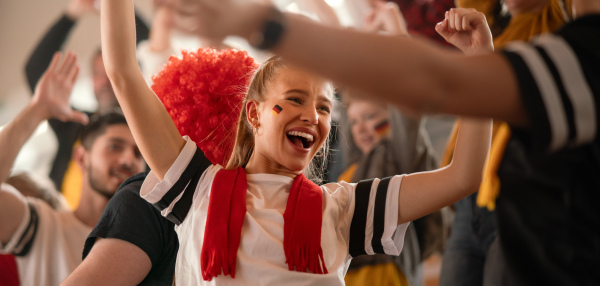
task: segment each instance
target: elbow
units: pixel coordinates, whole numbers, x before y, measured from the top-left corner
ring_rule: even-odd
[[[124,66],[120,67],[115,66],[107,65],[106,70],[107,75],[115,91],[125,89],[127,84],[133,81],[134,76],[136,71],[130,68]]]
[[[465,170],[461,172],[460,181],[460,187],[463,193],[467,196],[479,191],[480,187],[482,183],[482,172],[475,171],[471,170]]]
[[[481,175],[477,175],[479,176],[475,176],[466,182],[464,187],[465,191],[465,193],[469,195],[479,191],[482,181]]]
[[[455,190],[457,194],[461,193],[461,198],[472,194],[479,191],[482,181],[482,171],[477,171],[472,169],[464,168],[460,168],[459,164],[453,160],[447,167],[447,171],[451,172],[449,176],[453,178],[452,181],[452,185]]]

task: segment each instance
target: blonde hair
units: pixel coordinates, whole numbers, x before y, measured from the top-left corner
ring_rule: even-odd
[[[278,75],[278,71],[286,67],[281,57],[275,56],[270,58],[259,67],[253,76],[245,98],[243,102],[238,123],[235,142],[231,156],[225,168],[231,170],[240,167],[245,167],[249,160],[254,150],[255,144],[251,126],[247,119],[246,104],[251,100],[261,103],[266,100],[267,85]],[[307,178],[319,184],[322,180],[322,175],[327,163],[327,159],[329,152],[329,133],[321,150],[321,155],[316,156],[324,159],[317,165],[314,158],[303,172]]]

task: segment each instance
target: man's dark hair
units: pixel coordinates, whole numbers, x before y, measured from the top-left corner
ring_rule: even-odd
[[[81,143],[86,150],[90,150],[93,144],[98,137],[105,133],[107,127],[118,124],[123,124],[127,125],[127,122],[122,112],[119,108],[115,108],[100,114],[98,113],[91,116],[89,122],[82,130],[80,134],[80,139]]]

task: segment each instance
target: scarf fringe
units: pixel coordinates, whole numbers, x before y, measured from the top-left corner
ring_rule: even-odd
[[[324,261],[323,252],[321,246],[317,246],[305,244],[296,244],[294,245],[288,245],[285,250],[286,256],[286,262],[288,265],[289,270],[294,270],[298,271],[303,272],[309,271],[316,274],[327,274],[328,272]]]
[[[231,275],[232,278],[235,278],[236,258],[232,259],[226,258],[227,254],[222,253],[218,253],[214,250],[210,251],[201,253],[201,264],[207,266],[203,268],[202,274],[204,281],[211,281],[213,277],[223,274],[224,275]]]

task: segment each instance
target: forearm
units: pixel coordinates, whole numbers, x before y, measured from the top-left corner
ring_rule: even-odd
[[[469,119],[462,119],[459,129],[457,142],[452,163],[447,167],[430,172],[411,174],[405,177],[402,183],[399,199],[399,224],[419,218],[443,207],[451,204],[478,190],[491,142],[491,120]]]
[[[491,143],[492,125],[492,120],[488,119],[482,119],[462,118],[459,124],[459,128],[453,157],[449,168],[453,175],[462,178],[458,181],[462,184],[461,189],[464,189],[468,195],[478,190],[481,182],[483,172],[488,155]]]
[[[75,26],[75,21],[70,19],[66,15],[62,15],[60,19],[50,28],[36,47],[26,63],[25,70],[27,80],[31,91],[33,92],[37,83],[50,63],[54,55],[54,53],[60,50],[68,37],[71,30]]]
[[[38,107],[31,103],[29,103],[22,112],[0,131],[0,183],[5,182],[10,175],[10,171],[19,152],[25,143],[31,136],[38,126],[44,119]]]
[[[296,65],[318,73],[330,79],[366,92],[383,100],[415,106],[420,105],[422,96],[427,96],[443,90],[443,86],[448,84],[441,81],[430,81],[428,86],[439,91],[433,91],[426,94],[413,87],[414,84],[422,83],[430,78],[421,76],[427,72],[432,72],[440,76],[449,70],[441,70],[436,68],[444,68],[440,63],[441,55],[437,49],[428,45],[402,37],[389,37],[367,34],[360,32],[327,27],[287,14],[288,25],[282,40],[274,51]],[[418,96],[399,96],[408,92],[414,94],[418,93]],[[419,50],[431,51],[431,55],[427,55]],[[402,68],[411,65],[411,69]]]
[[[519,95],[516,78],[506,60],[499,54],[488,54],[475,57],[466,57],[456,52],[440,48],[428,42],[413,38],[397,37],[388,37],[326,27],[288,14],[288,24],[284,35],[274,51],[294,64],[339,83],[360,90],[381,100],[407,108],[420,113],[440,113],[480,117],[493,117],[516,124],[523,125],[527,124],[527,117]]]
[[[135,49],[135,34],[133,4],[131,0],[102,0],[101,29],[103,57],[107,73],[110,79],[121,107],[128,121],[129,126],[141,152],[151,168],[160,180],[174,161],[185,142],[181,137],[174,124],[161,102],[146,84],[137,64]]]

